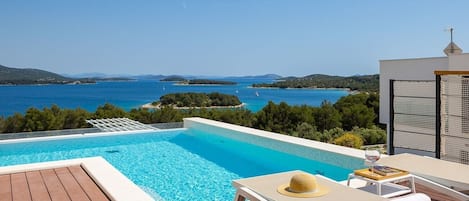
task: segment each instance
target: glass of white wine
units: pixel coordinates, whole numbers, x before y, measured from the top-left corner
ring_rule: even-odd
[[[374,171],[373,171],[376,160],[377,162],[380,158],[380,154],[381,155],[380,151],[378,147],[370,147],[365,149],[365,158],[369,161],[371,162],[371,175],[374,175]]]

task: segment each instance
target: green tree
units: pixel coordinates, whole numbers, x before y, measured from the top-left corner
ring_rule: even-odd
[[[373,108],[373,110],[375,114],[375,119],[373,121],[375,125],[380,125],[379,120],[379,93],[369,93],[369,96],[366,102],[366,104],[369,108]]]
[[[315,121],[315,124],[320,132],[324,132],[324,130],[333,129],[331,128],[341,127],[341,117],[339,112],[333,107],[331,103],[327,101],[323,101],[320,107],[315,109],[313,112],[314,117]]]
[[[293,132],[296,128],[296,122],[292,121],[295,117],[291,110],[290,106],[284,102],[281,102],[278,106],[270,100],[267,105],[260,111],[255,115],[256,119],[254,125],[254,127],[265,130],[274,132],[283,133],[289,133]]]
[[[347,130],[351,130],[352,128],[356,126],[365,128],[369,128],[375,124],[373,122],[376,117],[372,108],[369,108],[364,105],[359,104],[355,104],[350,106],[342,108],[338,111],[340,111],[342,115],[342,127]]]
[[[365,145],[384,144],[386,143],[386,131],[380,128],[375,125],[374,125],[370,128],[364,128],[354,127],[352,130],[353,133],[360,135],[363,139]]]
[[[360,94],[349,95],[341,98],[333,105],[342,115],[342,127],[347,130],[351,130],[352,128],[356,126],[365,128],[369,128],[377,122],[378,117],[376,112],[380,109],[375,107],[379,106],[379,97],[374,93],[358,93]]]
[[[56,105],[54,105],[56,104],[52,105],[50,109],[46,107],[45,108],[44,107],[41,115],[43,119],[42,118],[42,123],[44,127],[45,130],[56,130],[63,129],[64,119],[63,113],[61,109]]]
[[[89,127],[89,126],[86,122],[86,120],[91,118],[91,114],[85,110],[81,109],[82,108],[78,108],[74,110],[64,110],[63,113],[63,129],[85,128]]]
[[[93,119],[112,118],[116,118],[127,117],[127,112],[122,109],[115,106],[111,104],[107,103],[105,105],[101,106],[98,107],[96,111],[92,116]]]
[[[26,112],[25,116],[24,117],[25,120],[24,129],[22,130],[31,132],[32,131],[42,131],[46,130],[47,125],[43,125],[45,124],[43,123],[49,119],[43,119],[43,114],[42,116],[41,111],[36,108],[29,108]]]
[[[308,123],[304,122],[297,126],[296,131],[292,134],[293,136],[312,140],[321,141],[322,134],[321,133],[317,131],[316,127]]]
[[[6,119],[2,116],[0,116],[0,133],[1,133],[5,130],[6,126]]]
[[[152,116],[152,123],[159,123],[174,122],[178,122],[182,121],[183,116],[182,115],[178,110],[174,109],[171,107],[164,107],[160,109],[155,111]]]
[[[153,118],[155,111],[156,110],[142,109],[144,108],[140,108],[136,109],[132,109],[129,113],[129,117],[134,120],[138,121],[142,123],[148,124],[153,123]]]
[[[25,118],[19,113],[15,113],[14,115],[7,117],[5,121],[5,125],[3,131],[5,133],[10,133],[23,132],[24,130]]]

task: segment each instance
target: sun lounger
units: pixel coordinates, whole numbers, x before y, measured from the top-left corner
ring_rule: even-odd
[[[453,196],[459,197],[463,200],[469,200],[469,195],[458,192],[460,190],[469,190],[469,165],[460,164],[428,157],[420,156],[412,154],[399,154],[386,157],[384,157],[378,161],[379,164],[406,170],[416,176],[416,183],[420,183],[432,188],[433,189],[442,192],[449,193]]]
[[[266,201],[268,200],[264,198],[256,193],[250,189],[246,187],[240,187],[237,191],[235,196],[234,201],[243,201],[247,199],[250,201]]]
[[[232,183],[235,187],[238,186],[234,201],[243,201],[247,200],[252,201],[271,201],[258,193],[251,189],[242,184],[251,184],[251,186],[262,188],[269,188],[273,186],[275,190],[276,184],[272,185],[270,184],[275,183],[281,183],[287,181],[279,177],[284,177],[281,175],[290,175],[296,171],[276,174],[262,176],[251,178],[236,180]],[[379,198],[368,193],[369,197],[357,191],[353,190],[347,190],[347,188],[342,187],[334,189],[339,191],[347,200],[370,200],[367,198]],[[412,193],[407,195],[393,198],[391,199],[381,198],[383,199],[371,199],[373,200],[406,201],[431,201],[430,197],[422,193]],[[319,179],[323,181],[328,183],[331,188],[333,184],[339,184],[339,183],[329,178],[319,175],[314,175]],[[291,198],[291,200],[330,200],[325,197],[317,197],[315,198]],[[274,190],[273,190],[274,195],[278,193]],[[278,197],[283,199],[278,200],[282,200],[286,197]],[[263,189],[264,192],[269,192],[265,190],[267,189]]]

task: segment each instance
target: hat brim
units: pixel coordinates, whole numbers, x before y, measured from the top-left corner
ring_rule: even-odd
[[[289,183],[281,185],[277,188],[277,191],[281,194],[292,197],[307,198],[323,196],[329,192],[329,188],[328,188],[324,186],[317,186],[317,190],[314,192],[310,192],[300,193],[289,191]]]

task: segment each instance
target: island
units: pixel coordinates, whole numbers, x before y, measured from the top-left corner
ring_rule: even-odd
[[[188,80],[184,78],[185,77],[175,75],[173,76],[169,76],[162,79],[160,79],[160,81],[165,82],[183,82]]]
[[[257,88],[280,88],[284,89],[289,88],[301,88],[324,89],[344,89],[353,91],[370,92],[379,92],[379,74],[371,75],[361,75],[345,77],[339,76],[333,76],[318,74],[314,74],[309,76],[301,77],[287,77],[273,83],[267,83],[253,84],[252,87]]]
[[[238,84],[236,82],[220,80],[216,80],[202,79],[195,79],[191,80],[187,80],[176,83],[179,85],[234,85]]]
[[[190,92],[186,93],[173,93],[164,95],[160,97],[159,101],[157,101],[143,105],[142,108],[157,109],[164,107],[172,107],[176,109],[192,109],[209,108],[213,109],[218,108],[218,109],[229,108],[239,108],[244,107],[244,105],[237,96],[219,93],[216,92],[212,93],[197,93]]]

